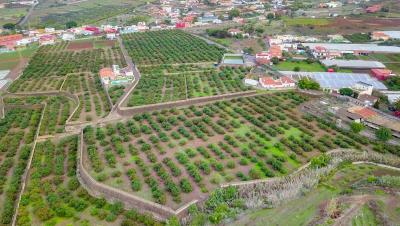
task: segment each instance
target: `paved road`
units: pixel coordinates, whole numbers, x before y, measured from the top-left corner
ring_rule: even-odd
[[[34,10],[34,8],[40,3],[36,4],[35,4],[31,6],[31,7],[26,15],[27,16],[22,17],[24,18],[18,22],[17,25],[22,26],[26,23]]]
[[[123,44],[123,42],[120,36],[117,39],[120,45],[121,50],[125,60],[127,64],[130,68],[132,68],[135,80],[134,81],[128,88],[127,92],[124,93],[124,94],[117,102],[113,107],[111,111],[110,115],[114,113],[118,107],[120,107],[125,101],[136,86],[138,83],[141,77],[141,75],[135,64],[133,63],[132,59],[129,55],[128,52]]]

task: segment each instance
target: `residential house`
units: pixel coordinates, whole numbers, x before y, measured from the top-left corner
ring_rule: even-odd
[[[384,32],[378,31],[374,31],[373,33],[372,31],[371,38],[373,40],[381,40],[386,41],[390,39],[390,36],[386,35]]]
[[[139,31],[136,25],[131,25],[133,26],[127,26],[122,28],[119,32],[121,34],[125,34],[134,33]]]
[[[39,44],[42,45],[51,45],[55,44],[56,37],[55,35],[47,34],[45,35],[43,35],[39,37]]]
[[[271,55],[267,52],[263,51],[264,52],[257,53],[256,56],[256,63],[260,65],[269,64],[271,59]]]
[[[273,79],[272,77],[266,76],[265,77],[261,77],[259,80],[259,82],[263,88],[270,89],[290,88],[294,88],[296,84],[295,85],[295,81],[290,78],[286,76],[284,76],[278,79]]]
[[[400,39],[400,31],[376,31],[372,33],[371,38],[373,40],[381,40],[386,41],[392,39]]]
[[[232,21],[237,23],[244,24],[245,21],[244,18],[238,17],[234,17],[232,20]]]
[[[17,44],[17,41],[19,41],[23,39],[23,35],[21,34],[16,34],[12,35],[0,36],[0,46],[4,46],[5,48],[10,50],[14,50]]]
[[[17,46],[25,46],[34,42],[38,40],[39,39],[32,37],[34,38],[31,38],[27,37],[29,38],[24,38],[20,40],[19,39],[16,43]]]
[[[180,29],[190,27],[190,23],[183,21],[179,21],[175,24],[175,28]]]
[[[47,27],[44,29],[45,33],[54,33],[56,31],[55,28],[49,27]]]
[[[61,39],[64,41],[71,41],[75,40],[75,34],[73,33],[64,33],[61,35]]]
[[[272,45],[271,47],[270,45],[269,52],[269,53],[271,57],[272,58],[277,57],[275,58],[281,59],[282,57],[282,50],[280,46],[278,45]]]
[[[134,79],[133,71],[129,66],[125,68],[119,69],[121,68],[117,65],[113,65],[112,68],[102,68],[99,72],[100,77],[103,85],[107,87],[111,85],[123,85],[132,82]]]
[[[228,30],[228,32],[231,36],[235,36],[243,33],[242,32],[240,29],[232,28]]]
[[[116,33],[107,33],[106,36],[107,39],[110,40],[115,40],[116,38]]]
[[[366,7],[366,12],[369,13],[375,13],[381,10],[382,9],[382,5],[380,4],[376,4],[371,6],[367,8]]]

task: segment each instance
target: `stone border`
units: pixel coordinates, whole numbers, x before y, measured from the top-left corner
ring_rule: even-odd
[[[39,122],[35,135],[31,152],[30,153],[29,159],[23,174],[22,177],[21,185],[19,193],[16,202],[16,204],[12,220],[12,226],[16,225],[20,201],[24,192],[26,184],[29,174],[29,170],[30,170],[35,151],[38,138],[40,131],[40,129],[43,119],[47,105],[46,103],[45,103],[41,113],[40,121]]]
[[[187,210],[191,205],[196,204],[199,200],[192,200],[191,202],[187,203],[178,209],[174,211],[172,208],[153,202],[144,199],[127,192],[120,190],[104,184],[98,182],[94,179],[91,176],[83,166],[83,148],[84,144],[83,137],[83,130],[81,130],[78,151],[77,159],[78,163],[77,170],[77,177],[81,184],[92,196],[99,197],[103,197],[109,201],[113,202],[118,201],[123,202],[126,209],[132,208],[136,209],[139,213],[150,213],[157,219],[162,221],[166,220],[172,216],[183,217],[188,214]]]
[[[258,94],[256,90],[247,91],[232,93],[218,95],[202,97],[188,99],[168,102],[140,106],[130,107],[121,107],[117,108],[117,113],[123,116],[129,116],[135,114],[147,112],[160,110],[168,108],[180,107],[199,104],[202,104],[215,101],[221,101],[234,98],[245,97],[253,96]]]

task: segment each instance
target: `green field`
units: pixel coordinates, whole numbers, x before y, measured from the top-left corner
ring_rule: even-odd
[[[79,1],[74,4],[71,0],[63,1],[63,2],[56,0],[46,0],[41,2],[35,9],[30,20],[31,25],[32,25],[63,27],[67,21],[75,21],[79,24],[93,24],[121,14],[127,13],[134,8],[141,4],[145,3],[147,1],[137,0],[139,1],[121,0],[116,1],[110,0],[93,0]]]
[[[344,39],[345,38],[353,43],[365,43],[370,41],[370,35],[366,33],[357,33],[349,35],[344,35]]]
[[[289,26],[306,26],[310,25],[319,26],[324,26],[329,24],[330,22],[330,20],[323,18],[290,18],[286,17],[284,18],[283,19],[284,23]]]
[[[281,71],[295,71],[295,68],[298,67],[300,68],[300,71],[307,72],[324,72],[328,70],[323,66],[323,65],[318,62],[310,63],[305,62],[307,61],[282,61],[284,62],[279,62],[279,64],[273,66],[277,69]],[[344,72],[351,72],[351,70],[347,69],[340,69],[337,71]]]
[[[27,8],[0,8],[0,26],[1,28],[3,24],[8,23],[17,23],[20,19],[22,17],[27,14]]]
[[[294,71],[296,67],[300,67],[300,71],[313,72],[323,72],[327,70],[324,67],[324,66],[317,62],[311,63],[310,64],[304,61],[286,61],[282,62],[278,62],[280,63],[274,66],[279,70],[284,71]]]
[[[32,45],[32,46],[13,52],[8,53],[4,53],[0,54],[0,70],[9,70],[13,68],[20,62],[21,58],[26,58],[28,59],[33,56],[33,55],[36,51],[38,48],[38,46],[36,45]]]

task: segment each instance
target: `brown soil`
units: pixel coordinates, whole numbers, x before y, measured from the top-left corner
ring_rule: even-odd
[[[73,42],[69,44],[68,45],[67,49],[70,50],[80,50],[89,49],[93,49],[93,43],[88,41],[89,42]]]
[[[99,41],[96,41],[97,44],[109,47],[114,47],[116,45],[116,41],[114,40],[103,40]]]

